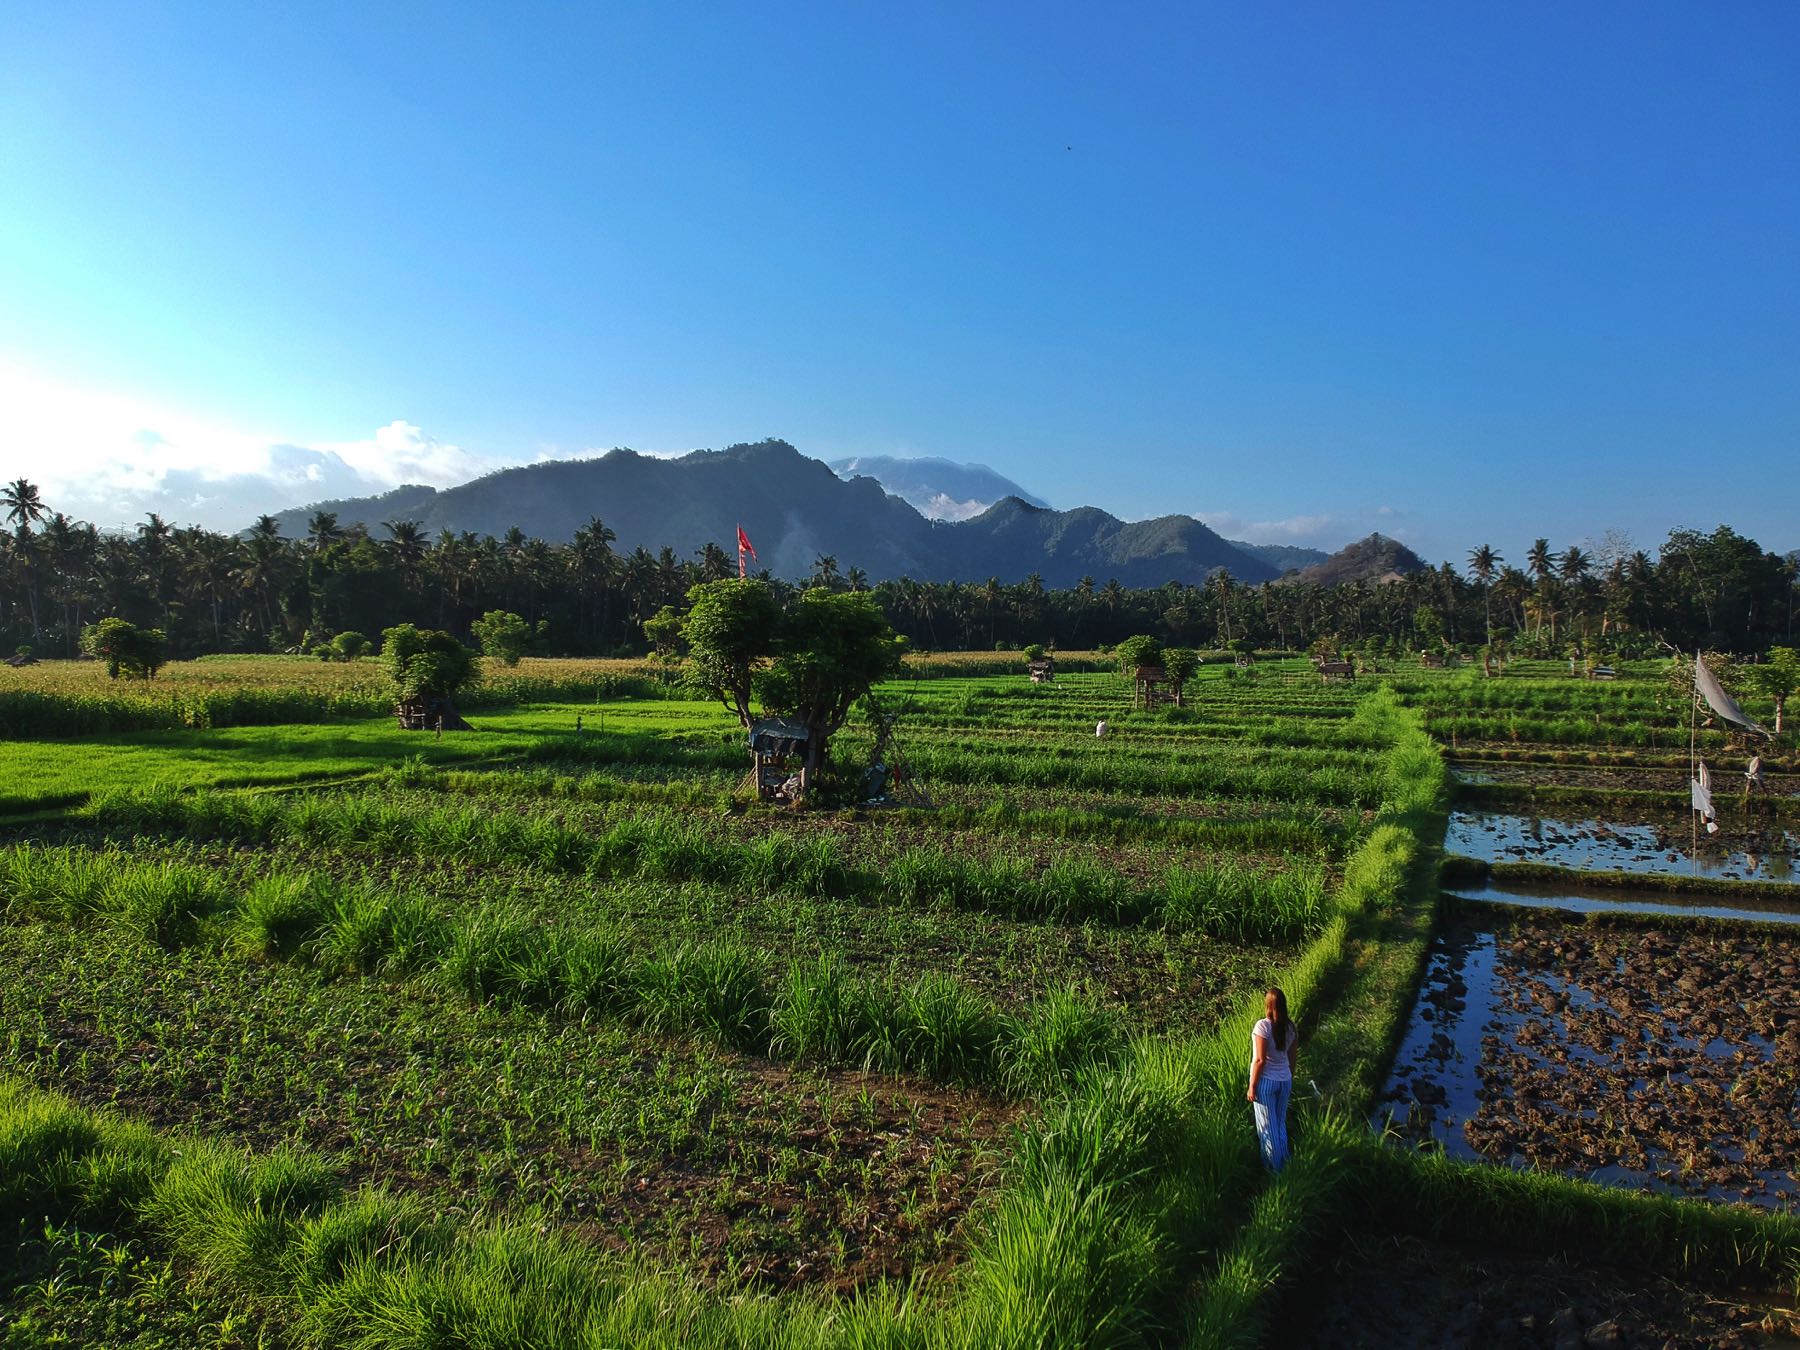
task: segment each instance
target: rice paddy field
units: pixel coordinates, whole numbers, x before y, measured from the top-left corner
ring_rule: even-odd
[[[930,805],[793,812],[747,801],[741,731],[639,668],[528,662],[470,711],[474,733],[400,733],[359,669],[272,659],[191,663],[183,689],[118,695],[53,662],[0,676],[0,1031],[0,1344],[423,1346],[1164,1346],[1447,1343],[1474,1270],[1506,1273],[1479,1334],[1648,1336],[1765,1335],[1793,1306],[1794,935],[1767,921],[1630,914],[1625,871],[1588,872],[1578,888],[1614,905],[1599,916],[1478,898],[1508,886],[1557,890],[1587,855],[1444,857],[1488,813],[1580,794],[1567,818],[1651,827],[1665,776],[1686,777],[1638,723],[1645,675],[1604,687],[1527,671],[1487,684],[1454,670],[1324,687],[1305,666],[1204,667],[1180,706],[1134,711],[1128,683],[1071,661],[1044,687],[1003,655],[925,658],[882,692]],[[1270,982],[1288,990],[1306,1037],[1293,1164],[1273,1179],[1259,1166],[1244,1090],[1249,1030]],[[1737,867],[1648,877],[1665,903],[1788,904],[1792,888]],[[1445,1337],[1396,1341],[1368,1266],[1396,1262]],[[1704,1295],[1713,1318],[1626,1314],[1650,1285],[1671,1308]],[[1576,783],[1502,778],[1534,757],[1596,776]],[[1533,1260],[1572,1270],[1562,1287],[1531,1278]],[[835,749],[853,761],[870,741],[853,723]],[[1454,960],[1487,942],[1486,975]],[[1779,800],[1757,838],[1787,829]]]

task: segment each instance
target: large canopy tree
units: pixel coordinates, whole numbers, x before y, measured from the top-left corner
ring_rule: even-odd
[[[897,637],[873,596],[866,592],[837,592],[817,588],[805,591],[784,618],[776,644],[775,660],[757,676],[756,690],[765,710],[800,721],[810,732],[806,764],[812,770],[821,764],[829,737],[844,725],[854,704],[875,684],[898,671],[905,648],[904,640]]]
[[[854,705],[875,683],[898,670],[905,647],[872,594],[815,588],[802,593],[785,612],[768,584],[756,578],[733,579],[698,584],[689,591],[690,609],[681,630],[689,650],[686,678],[689,684],[720,700],[747,729],[753,722],[752,698],[764,713],[789,717],[808,728],[807,769],[821,765],[830,736],[842,727]]]

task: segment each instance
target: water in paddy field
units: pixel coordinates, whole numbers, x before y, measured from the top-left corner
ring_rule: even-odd
[[[1615,913],[1654,916],[1693,917],[1788,924],[1800,927],[1800,894],[1788,901],[1727,897],[1683,898],[1681,892],[1610,887],[1581,888],[1575,876],[1570,884],[1508,884],[1504,886],[1459,887],[1451,894],[1458,899],[1572,913]]]
[[[1435,939],[1405,1035],[1373,1119],[1377,1128],[1391,1127],[1411,1141],[1436,1140],[1451,1157],[1473,1159],[1479,1157],[1463,1136],[1462,1124],[1478,1111],[1483,1028],[1495,1016],[1495,945],[1492,933]]]
[[[1653,1075],[1659,1087],[1703,1076],[1702,1064],[1720,1068],[1776,1058],[1776,1044],[1764,1036],[1739,1034],[1737,1043],[1682,1034],[1676,1018],[1662,1018],[1663,1004],[1640,988],[1636,992],[1643,1016],[1658,1027],[1653,1040],[1630,1039],[1600,1049],[1572,1034],[1573,1018],[1609,1010],[1617,994],[1605,986],[1614,972],[1563,972],[1520,965],[1492,930],[1465,927],[1435,939],[1408,1028],[1371,1123],[1415,1144],[1434,1140],[1452,1157],[1523,1167],[1534,1163],[1525,1150],[1532,1135],[1555,1129],[1557,1115],[1587,1126],[1617,1105],[1619,1073]],[[1620,1186],[1787,1208],[1800,1201],[1800,1185],[1786,1169],[1747,1166],[1743,1149],[1733,1144],[1699,1146],[1736,1166],[1738,1173],[1727,1185],[1695,1181],[1681,1152],[1699,1139],[1678,1121],[1666,1139],[1640,1139],[1644,1166],[1625,1166],[1604,1142],[1565,1172]],[[1529,1107],[1513,1099],[1509,1085],[1546,1073],[1555,1089],[1534,1088]],[[1708,1101],[1698,1094],[1690,1109],[1703,1115],[1735,1111],[1732,1101]],[[1589,1086],[1611,1071],[1614,1083],[1612,1095],[1592,1093]],[[1640,1076],[1626,1086],[1625,1096],[1639,1096],[1653,1080]],[[1481,1150],[1471,1142],[1469,1126],[1480,1116]]]
[[[1445,851],[1491,862],[1537,862],[1576,869],[1684,875],[1800,885],[1800,838],[1784,827],[1772,823],[1753,836],[1731,832],[1732,845],[1708,845],[1702,833],[1699,854],[1690,857],[1687,836],[1677,840],[1655,825],[1644,824],[1614,824],[1594,819],[1569,820],[1485,811],[1452,812],[1445,837]]]

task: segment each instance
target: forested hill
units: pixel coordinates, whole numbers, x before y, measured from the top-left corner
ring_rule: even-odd
[[[1394,580],[1426,569],[1428,565],[1401,542],[1378,533],[1373,534],[1344,547],[1321,562],[1300,571],[1295,579],[1323,586],[1332,586],[1349,582]]]
[[[618,550],[669,548],[686,559],[710,543],[732,552],[740,524],[758,549],[758,564],[789,580],[807,575],[822,554],[877,581],[906,575],[918,580],[1022,580],[1035,572],[1049,586],[1074,586],[1085,576],[1137,586],[1201,582],[1222,566],[1240,581],[1272,580],[1282,570],[1235,546],[1187,515],[1127,523],[1091,506],[1061,513],[1008,497],[966,522],[933,521],[868,477],[841,478],[827,465],[775,440],[666,459],[619,449],[595,459],[550,462],[505,470],[447,490],[408,486],[380,496],[322,503],[278,514],[284,535],[303,538],[316,511],[331,512],[343,529],[360,523],[379,539],[387,522],[412,520],[433,536],[444,530],[499,537],[515,526],[528,536],[562,544],[596,517],[615,533]]]

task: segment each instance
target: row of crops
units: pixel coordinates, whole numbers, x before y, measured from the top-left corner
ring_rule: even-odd
[[[1441,766],[1404,711],[1384,695],[1209,674],[1182,708],[1136,713],[1116,676],[1065,672],[1047,689],[1014,676],[901,682],[909,762],[941,803],[934,809],[780,814],[734,799],[742,755],[714,709],[665,698],[560,704],[542,699],[478,718],[491,758],[432,741],[399,758],[383,747],[345,781],[268,793],[196,772],[217,732],[184,732],[197,776],[134,780],[16,823],[0,850],[3,1206],[17,1275],[0,1297],[45,1334],[190,1335],[201,1305],[246,1343],[264,1335],[321,1344],[1162,1344],[1226,1322],[1228,1258],[1264,1185],[1241,1092],[1248,1021],[1272,979],[1318,1009],[1320,1090],[1353,1099],[1384,1049],[1369,1003],[1409,959],[1355,960],[1364,927],[1402,910]],[[31,745],[50,759],[132,748],[129,736]],[[287,727],[238,729],[233,753],[279,755]]]

